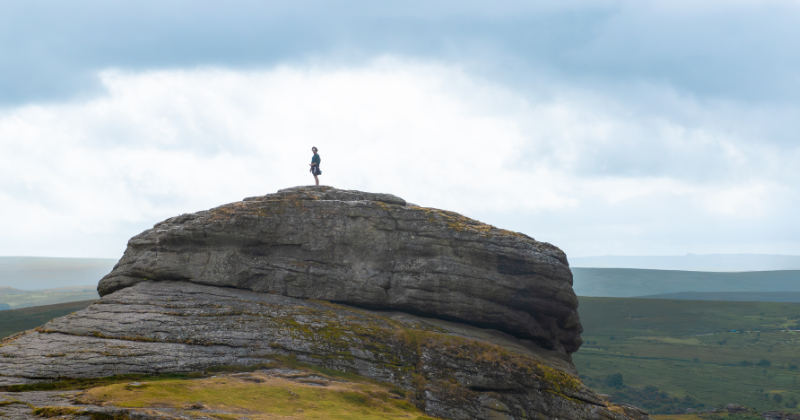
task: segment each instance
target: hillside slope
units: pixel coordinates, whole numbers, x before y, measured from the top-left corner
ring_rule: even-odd
[[[636,405],[655,413],[683,412],[686,408],[717,407],[733,403],[755,408],[760,411],[775,410],[800,412],[800,385],[800,332],[792,332],[787,329],[800,329],[800,303],[690,301],[624,298],[597,298],[581,297],[580,311],[585,327],[583,335],[585,343],[573,356],[576,366],[587,384],[613,397],[617,401]]]
[[[0,339],[30,329],[38,327],[55,318],[59,317],[84,309],[93,303],[94,300],[72,302],[39,306],[28,308],[7,310],[0,312]]]
[[[0,309],[17,309],[38,306],[59,304],[64,303],[98,299],[99,295],[93,286],[79,286],[77,287],[66,287],[54,289],[30,290],[23,290],[7,287],[0,288]]]
[[[604,297],[631,297],[680,292],[800,292],[800,270],[743,272],[730,273],[663,270],[653,270],[614,268],[573,268],[574,286],[575,293],[581,296]]]

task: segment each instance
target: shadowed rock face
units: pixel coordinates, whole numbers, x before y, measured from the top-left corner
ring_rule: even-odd
[[[581,329],[571,275],[565,254],[555,246],[537,241],[525,235],[496,228],[447,211],[414,206],[393,195],[340,190],[329,187],[298,187],[166,220],[130,240],[123,258],[100,283],[97,291],[105,295],[146,280],[182,280],[200,284],[238,288],[299,298],[311,298],[375,309],[391,309],[499,330],[520,338],[533,340],[542,347],[570,353],[579,349]]]
[[[290,297],[318,299],[376,309],[391,309],[497,329],[521,338],[534,340],[541,346],[570,353],[579,349],[581,328],[566,255],[552,244],[538,242],[524,234],[498,229],[451,212],[414,206],[395,196],[340,190],[329,187],[299,187],[218,207],[210,210],[171,218],[132,238],[122,259],[97,287],[102,296],[146,280],[177,280],[279,294]]]

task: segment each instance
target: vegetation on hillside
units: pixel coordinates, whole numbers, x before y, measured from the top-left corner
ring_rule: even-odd
[[[91,287],[73,287],[75,288],[53,289],[37,290],[33,291],[19,290],[11,288],[0,288],[0,307],[3,304],[8,305],[8,309],[17,309],[40,306],[99,299],[98,293]]]
[[[120,407],[140,408],[151,407],[169,407],[174,409],[216,411],[231,415],[264,414],[301,418],[348,419],[372,419],[421,418],[423,413],[407,401],[378,385],[350,382],[343,383],[323,381],[304,383],[282,378],[255,373],[244,376],[223,376],[194,380],[161,381],[156,383],[111,385],[88,390],[79,398],[80,403],[97,405],[108,404]]]
[[[798,412],[800,397],[800,333],[787,331],[795,328],[800,320],[800,304],[786,303],[685,301],[624,298],[597,298],[581,297],[579,310],[584,328],[584,344],[573,357],[577,368],[586,384],[598,391],[612,396],[615,401],[628,403],[656,413],[677,413],[689,408],[699,409],[722,406],[731,403],[752,407],[760,411],[775,410]]]
[[[82,405],[142,409],[146,411],[225,420],[273,418],[277,416],[283,419],[341,419],[380,420],[401,419],[436,420],[426,415],[409,400],[407,391],[350,373],[330,370],[300,363],[292,358],[280,358],[271,363],[249,367],[217,367],[201,373],[148,376],[144,375],[125,375],[96,379],[77,379],[54,383],[10,387],[9,391],[52,390],[85,390],[77,396],[75,402]],[[34,413],[42,417],[60,417],[66,415],[87,415],[80,406],[44,406],[35,408]],[[96,418],[108,418],[99,413]]]
[[[26,330],[35,328],[44,324],[50,320],[85,308],[95,301],[91,300],[80,301],[12,310],[0,311],[0,339]]]

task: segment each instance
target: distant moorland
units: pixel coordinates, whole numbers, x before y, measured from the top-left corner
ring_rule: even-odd
[[[587,268],[573,267],[574,289],[578,296],[609,297],[636,297],[667,293],[690,292],[800,292],[800,270],[737,272],[709,272],[612,268]]]
[[[775,410],[797,412],[800,399],[800,332],[787,330],[800,330],[800,303],[723,302],[614,298],[580,297],[579,311],[584,328],[584,345],[573,356],[577,368],[587,385],[611,396],[617,401],[630,403],[654,413],[673,413],[688,407],[705,408],[733,403],[752,407],[760,411]]]
[[[54,304],[78,301],[99,299],[99,295],[96,290],[96,286],[80,286],[78,287],[67,287],[55,289],[44,289],[32,291],[22,290],[6,287],[0,287],[0,311],[7,309],[15,309]]]
[[[94,300],[82,301],[65,303],[12,310],[0,311],[0,339],[17,333],[43,325],[48,321],[88,307]]]

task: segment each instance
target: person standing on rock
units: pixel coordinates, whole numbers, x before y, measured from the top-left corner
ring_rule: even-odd
[[[317,154],[318,149],[316,147],[312,147],[312,151],[314,154],[312,158],[310,171],[314,177],[317,187],[319,183],[318,175],[321,175],[321,171],[319,167],[320,165],[321,159],[318,153]]]

